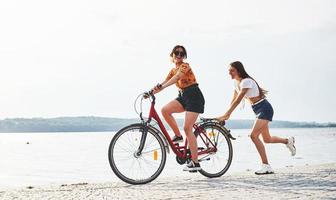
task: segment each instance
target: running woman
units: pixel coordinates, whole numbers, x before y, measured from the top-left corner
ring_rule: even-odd
[[[273,109],[271,105],[267,100],[265,95],[266,91],[260,87],[256,81],[246,72],[242,63],[237,61],[230,64],[229,73],[231,77],[235,82],[235,88],[232,101],[229,108],[223,116],[217,117],[217,120],[221,121],[228,120],[231,114],[244,98],[248,100],[251,104],[254,112],[256,116],[256,119],[252,130],[250,136],[257,149],[258,152],[261,158],[262,164],[261,169],[254,173],[258,175],[267,174],[273,174],[274,172],[269,163],[266,154],[265,148],[262,142],[259,138],[259,136],[261,133],[264,143],[282,143],[286,145],[290,151],[293,157],[296,153],[296,149],[294,145],[295,142],[294,137],[289,137],[288,139],[275,136],[271,136],[269,132],[269,122],[271,122],[273,117]]]

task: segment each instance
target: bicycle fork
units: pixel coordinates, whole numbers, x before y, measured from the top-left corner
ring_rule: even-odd
[[[144,147],[148,132],[148,124],[147,122],[143,122],[143,126],[142,133],[141,137],[140,144],[136,152],[135,151],[135,156],[138,157],[140,157],[143,149]]]

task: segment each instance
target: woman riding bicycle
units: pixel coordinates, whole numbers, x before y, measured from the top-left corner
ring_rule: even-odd
[[[230,106],[226,113],[222,116],[217,118],[219,121],[223,121],[229,119],[230,115],[241,101],[245,98],[251,103],[253,111],[255,112],[257,118],[254,124],[253,128],[251,132],[251,138],[254,143],[261,158],[263,164],[261,169],[254,173],[258,175],[265,174],[270,174],[274,173],[271,167],[268,162],[265,149],[263,144],[259,138],[260,133],[261,134],[265,143],[281,143],[285,144],[291,152],[292,156],[295,156],[296,150],[294,144],[294,137],[289,137],[288,139],[282,138],[275,136],[270,136],[268,124],[272,121],[273,113],[273,109],[270,103],[266,100],[265,95],[266,91],[259,87],[258,83],[251,77],[248,74],[245,70],[242,63],[237,61],[230,64],[229,73],[232,79],[235,79],[235,88],[233,98]]]
[[[175,119],[172,115],[174,113],[178,113],[185,112],[184,130],[189,143],[191,154],[191,162],[183,169],[184,171],[195,172],[202,169],[201,168],[198,161],[197,149],[198,150],[196,138],[192,131],[193,125],[196,121],[200,113],[204,113],[204,107],[205,101],[202,93],[197,84],[196,79],[192,70],[188,63],[184,62],[187,57],[187,53],[185,47],[178,45],[173,48],[170,54],[171,59],[175,66],[175,67],[171,69],[166,79],[162,83],[157,85],[153,88],[154,94],[159,92],[175,83],[179,90],[178,97],[167,104],[163,107],[161,111],[164,118],[173,131],[175,135],[172,140],[175,143],[183,142],[183,138],[181,134]]]

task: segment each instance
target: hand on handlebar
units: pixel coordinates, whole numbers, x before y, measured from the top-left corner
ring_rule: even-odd
[[[146,99],[150,97],[150,96],[149,92],[144,92],[143,94],[143,98]]]
[[[154,85],[154,87],[151,91],[153,92],[153,94],[160,92],[162,89],[162,85],[158,83],[155,87]]]
[[[159,92],[162,88],[162,84],[158,83],[153,89],[154,91]]]
[[[153,91],[154,93],[153,89],[147,92],[144,92],[143,94],[143,98],[146,99],[150,97],[152,94],[153,96]]]
[[[144,99],[146,99],[150,97],[152,95],[162,90],[162,85],[158,83],[154,88],[149,91],[144,93],[143,95]]]

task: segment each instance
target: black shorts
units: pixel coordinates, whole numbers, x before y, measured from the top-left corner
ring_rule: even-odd
[[[178,96],[176,99],[183,107],[186,111],[188,111],[198,113],[204,113],[204,107],[205,101],[202,93],[198,86],[198,84],[193,84],[195,85],[188,86],[188,87],[184,89],[179,91],[179,95]]]

